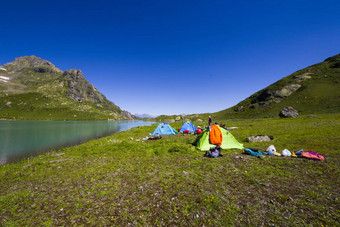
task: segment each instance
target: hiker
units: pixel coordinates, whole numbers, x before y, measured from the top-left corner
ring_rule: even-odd
[[[209,117],[209,127],[211,125],[212,121],[212,119],[210,115]]]

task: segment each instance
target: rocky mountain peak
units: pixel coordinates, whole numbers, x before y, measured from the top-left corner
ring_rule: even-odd
[[[5,64],[6,65],[2,66],[8,70],[12,70],[17,71],[23,69],[21,68],[31,67],[38,68],[42,67],[43,68],[45,67],[50,68],[57,72],[62,72],[62,70],[61,70],[56,67],[50,62],[39,57],[33,55],[31,56],[26,56],[15,58],[15,60],[13,62]]]
[[[136,117],[126,111],[122,110],[112,102],[106,99],[106,97],[95,88],[84,76],[82,71],[77,69],[68,70],[64,72],[56,67],[50,62],[35,56],[26,56],[17,58],[13,62],[0,66],[0,119],[2,116],[9,117],[14,117],[13,112],[18,119],[24,119],[34,116],[38,116],[44,119],[132,119]],[[23,113],[23,109],[27,110],[28,116]],[[5,104],[10,102],[10,106]],[[14,109],[9,109],[15,105]]]
[[[66,95],[68,97],[78,102],[82,102],[86,101],[96,103],[101,103],[105,100],[105,96],[98,92],[96,88],[84,78],[83,74],[81,70],[73,69],[66,71],[63,73],[63,77],[65,81],[66,81],[69,89],[67,90]]]
[[[63,76],[67,78],[67,79],[79,81],[81,80],[85,80],[85,79],[81,70],[73,69],[69,70],[68,70],[63,73]]]

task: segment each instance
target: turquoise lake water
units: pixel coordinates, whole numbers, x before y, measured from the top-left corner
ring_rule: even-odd
[[[154,123],[150,122],[140,121],[0,121],[0,164],[18,161],[19,160],[34,155],[40,154],[52,149],[58,148],[81,143],[91,139],[106,136],[138,126],[150,125]]]

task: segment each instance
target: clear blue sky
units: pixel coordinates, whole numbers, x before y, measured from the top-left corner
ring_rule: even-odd
[[[340,0],[318,0],[223,1],[203,0],[137,0],[59,1],[46,0],[8,1],[2,0],[0,4],[0,65],[13,61],[16,56],[35,55],[50,61],[63,71],[74,68],[83,70],[85,77],[99,89],[105,96],[123,109],[132,113],[171,114],[215,112],[233,106],[253,93],[290,74],[297,70],[319,62],[340,52]]]

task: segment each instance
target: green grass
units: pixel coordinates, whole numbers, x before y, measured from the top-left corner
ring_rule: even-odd
[[[117,113],[107,111],[102,108],[98,108],[94,103],[87,102],[81,103],[74,102],[73,100],[59,97],[60,98],[49,97],[40,93],[34,92],[28,92],[30,93],[16,94],[0,97],[0,119],[32,120],[103,120],[121,118],[123,118],[117,114],[121,112],[121,110],[112,110]]]
[[[185,226],[271,225],[287,226],[304,225],[339,225],[339,183],[340,177],[339,170],[340,158],[339,143],[340,115],[324,115],[315,117],[302,117],[295,119],[232,120],[225,123],[229,126],[238,126],[230,132],[246,147],[252,147],[264,150],[273,143],[279,152],[285,148],[293,151],[303,149],[318,152],[326,156],[325,161],[321,162],[299,158],[277,157],[268,156],[263,159],[241,154],[240,150],[224,150],[222,158],[212,159],[203,157],[204,152],[196,150],[191,144],[195,140],[195,135],[182,135],[166,136],[156,141],[137,140],[147,136],[156,126],[139,127],[107,137],[72,147],[66,148],[11,164],[0,166],[0,225],[8,226],[95,225],[156,225],[167,226],[174,225]],[[245,143],[246,137],[258,134],[268,134],[274,136],[274,140],[270,142]],[[181,123],[171,124],[175,128],[179,128]]]

